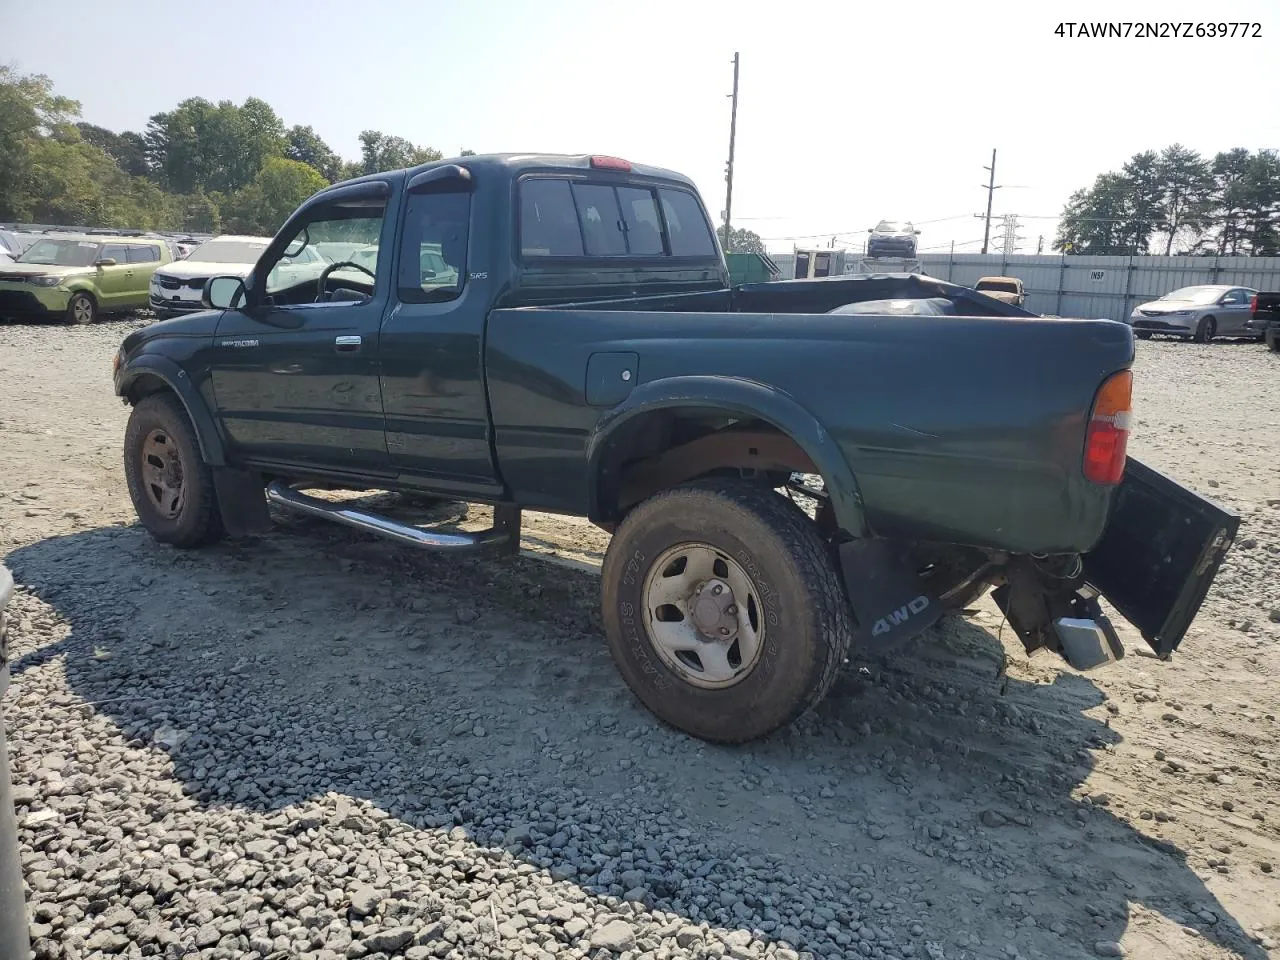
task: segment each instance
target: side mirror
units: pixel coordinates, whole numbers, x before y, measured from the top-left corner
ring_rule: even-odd
[[[235,309],[243,305],[244,299],[244,284],[242,278],[231,276],[212,277],[205,285],[202,297],[202,302],[205,307],[211,309]]]
[[[117,265],[117,260],[114,258],[102,258],[98,259],[93,263],[97,267],[104,267]]]

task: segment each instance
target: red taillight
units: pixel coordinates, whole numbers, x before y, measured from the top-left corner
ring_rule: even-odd
[[[1258,296],[1259,295],[1255,294],[1250,297],[1250,306],[1251,312],[1256,313],[1257,309]]]
[[[590,156],[590,163],[591,167],[599,169],[611,169],[629,172],[633,168],[630,162],[620,158],[608,156]]]
[[[1114,374],[1105,381],[1096,395],[1087,430],[1084,451],[1084,473],[1087,479],[1100,484],[1115,485],[1121,481],[1126,463],[1126,449],[1131,413],[1132,373],[1126,370]]]

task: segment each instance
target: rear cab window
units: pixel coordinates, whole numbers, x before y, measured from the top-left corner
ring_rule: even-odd
[[[616,259],[716,258],[717,251],[709,223],[694,193],[683,189],[659,185],[536,176],[519,181],[519,230],[521,259],[560,258]]]

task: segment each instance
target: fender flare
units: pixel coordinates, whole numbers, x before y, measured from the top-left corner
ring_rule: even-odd
[[[217,426],[201,396],[185,371],[171,359],[160,355],[143,353],[131,358],[121,370],[116,385],[116,393],[128,402],[130,388],[142,375],[151,375],[162,381],[181,401],[195,429],[202,456],[206,463],[214,467],[226,466],[225,452]]]
[[[589,483],[589,511],[592,519],[602,516],[600,500],[602,460],[623,428],[636,418],[658,410],[686,407],[712,408],[733,415],[763,420],[790,437],[808,455],[824,479],[838,525],[848,535],[859,538],[868,534],[861,495],[852,470],[840,446],[818,419],[789,394],[756,381],[735,377],[698,375],[664,378],[641,384],[598,422],[589,435],[586,447]]]

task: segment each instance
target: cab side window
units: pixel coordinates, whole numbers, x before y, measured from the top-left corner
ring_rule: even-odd
[[[128,250],[126,245],[122,244],[104,244],[101,248],[98,254],[98,259],[114,259],[117,265],[123,265],[128,263]]]
[[[448,301],[460,295],[466,281],[471,197],[470,192],[454,191],[447,192],[432,191],[411,194],[407,201],[401,244],[397,285],[399,297],[404,302],[416,303]]]

